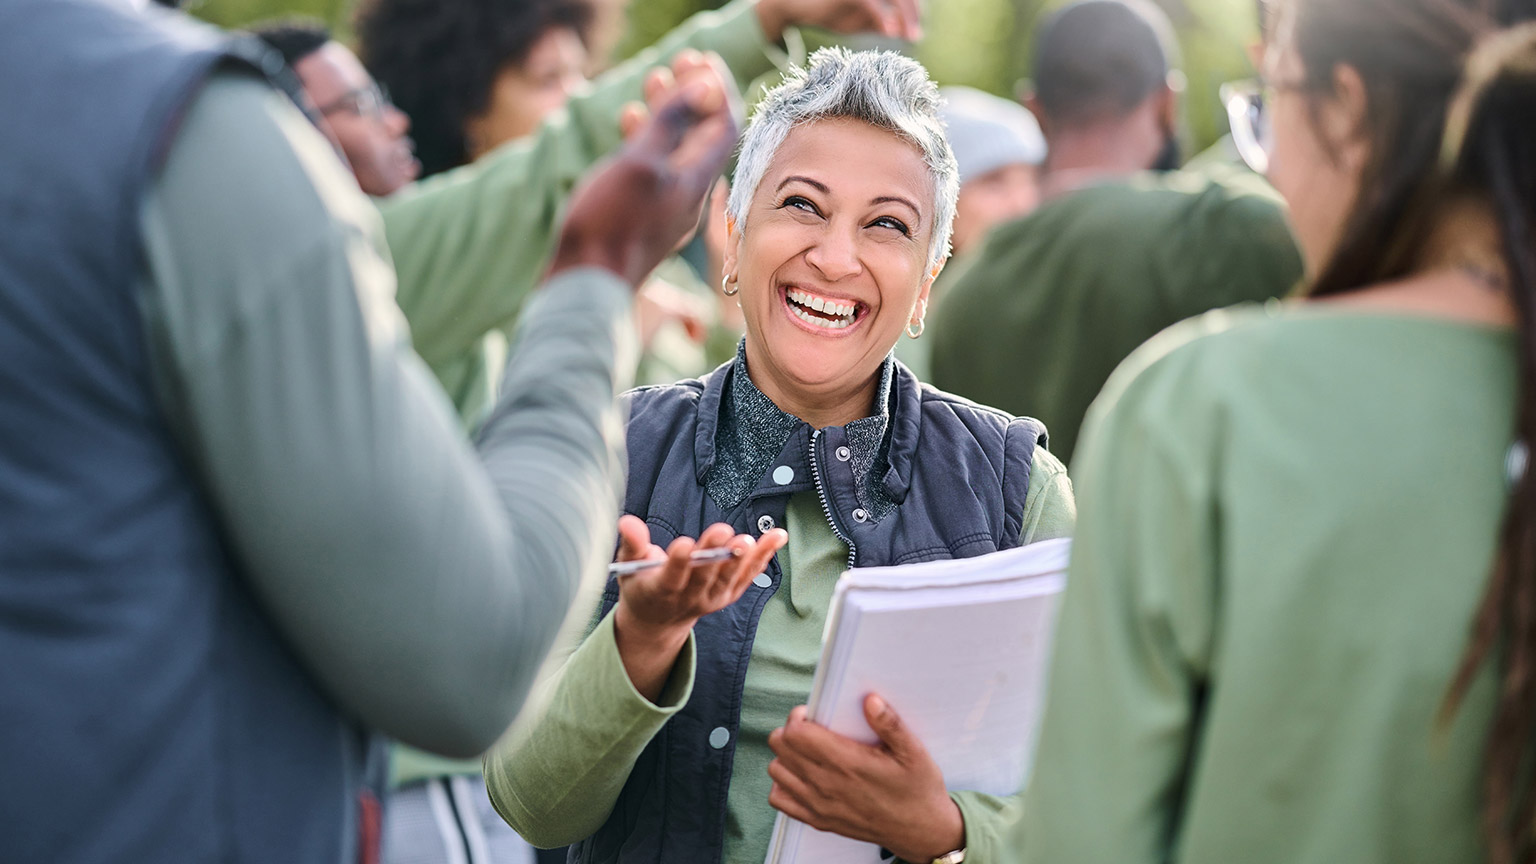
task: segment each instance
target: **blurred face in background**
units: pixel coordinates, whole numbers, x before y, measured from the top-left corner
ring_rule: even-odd
[[[1317,92],[1307,87],[1304,65],[1291,47],[1288,27],[1283,27],[1267,48],[1263,67],[1269,102],[1266,106],[1268,164],[1267,177],[1288,203],[1294,231],[1308,274],[1316,274],[1333,255],[1359,193],[1362,174],[1369,157],[1369,146],[1361,132],[1365,111],[1365,91],[1359,75],[1351,67],[1341,66],[1335,71],[1331,92]]]
[[[379,197],[390,195],[419,176],[421,165],[414,157],[412,141],[407,135],[409,119],[389,102],[352,52],[338,43],[330,42],[295,63],[294,70],[333,138],[341,147],[362,190],[369,195]]]
[[[952,242],[955,254],[961,254],[976,245],[993,226],[1023,216],[1034,210],[1040,199],[1038,166],[1022,163],[1005,165],[969,180],[961,186],[957,203]]]
[[[570,97],[586,85],[587,50],[577,31],[564,27],[555,27],[545,32],[533,45],[523,63],[507,65],[499,72],[491,90],[490,103],[484,112],[470,119],[465,128],[471,160],[476,159],[505,142],[527,136],[536,130],[547,115],[564,106]]]

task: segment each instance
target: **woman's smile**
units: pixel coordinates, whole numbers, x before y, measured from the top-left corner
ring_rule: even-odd
[[[839,337],[849,335],[868,313],[868,306],[856,300],[841,298],[794,285],[780,286],[779,292],[785,311],[793,322],[818,335]]]

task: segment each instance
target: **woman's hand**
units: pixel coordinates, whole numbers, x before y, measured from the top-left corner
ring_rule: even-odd
[[[619,561],[666,559],[662,566],[619,577],[620,598],[613,612],[615,635],[621,659],[635,688],[653,704],[659,698],[679,654],[697,619],[733,604],[787,541],[787,532],[773,528],[755,540],[749,535],[737,535],[728,524],[712,524],[697,540],[680,536],[664,551],[650,542],[648,526],[634,515],[624,515],[619,522],[620,546]],[[728,545],[736,551],[736,556],[724,562],[694,565],[688,559],[695,549],[709,549]]]
[[[785,726],[770,734],[768,742],[776,757],[767,770],[773,782],[768,802],[779,811],[814,828],[881,845],[905,862],[926,862],[966,845],[963,815],[946,790],[942,773],[921,743],[882,699],[872,694],[864,702],[866,720],[881,740],[875,746],[854,741],[809,721],[804,706],[793,709]]]

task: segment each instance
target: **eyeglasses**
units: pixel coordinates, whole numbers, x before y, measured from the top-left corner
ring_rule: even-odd
[[[379,122],[383,121],[387,112],[394,107],[387,90],[376,82],[371,82],[367,85],[347,92],[332,101],[315,109],[324,117],[337,112],[344,111]]]
[[[1220,89],[1220,98],[1226,109],[1233,141],[1239,155],[1250,168],[1261,175],[1267,173],[1273,144],[1273,133],[1269,111],[1275,100],[1275,89],[1257,80],[1246,80],[1223,84]]]

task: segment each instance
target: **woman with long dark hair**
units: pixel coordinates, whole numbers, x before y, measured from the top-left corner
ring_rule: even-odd
[[[1161,335],[1126,362],[1093,407],[1074,469],[1082,509],[1039,754],[1017,841],[1029,862],[1528,862],[1536,859],[1530,777],[1536,738],[1536,481],[1527,465],[1536,426],[1536,31],[1531,0],[1284,0],[1275,4],[1264,71],[1268,97],[1248,107],[1253,155],[1288,202],[1309,275],[1304,300],[1263,309],[1212,313]]]

